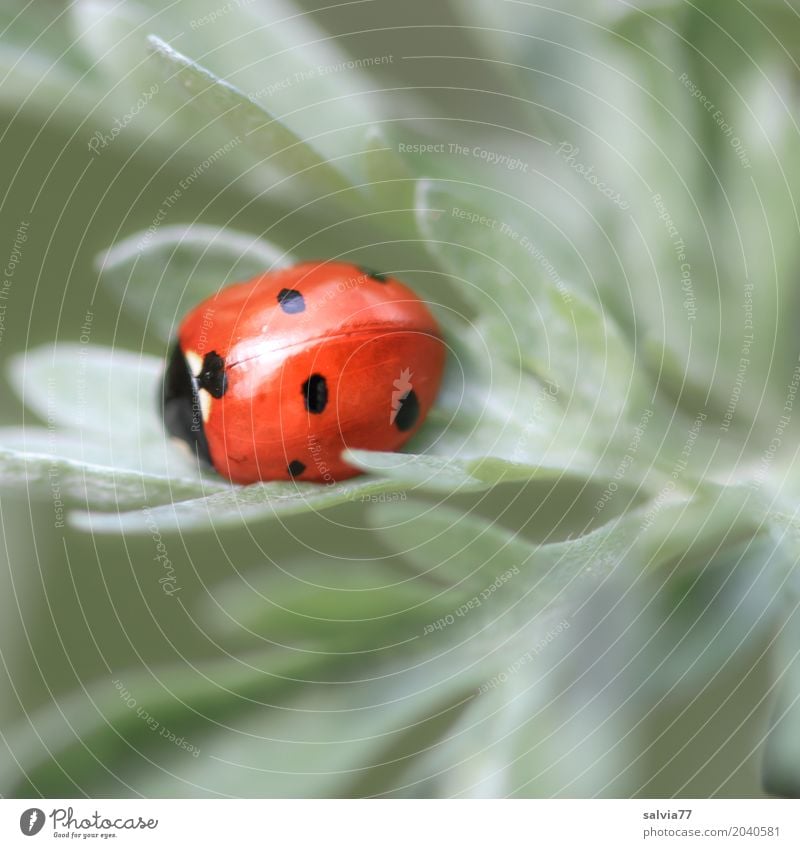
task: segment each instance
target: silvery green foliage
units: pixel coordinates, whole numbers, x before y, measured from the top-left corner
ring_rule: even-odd
[[[779,424],[797,391],[794,268],[800,258],[793,186],[800,157],[791,101],[794,72],[764,49],[766,34],[732,16],[744,50],[763,57],[763,74],[712,37],[701,16],[676,3],[497,3],[490,0],[453,4],[491,78],[505,81],[529,123],[514,152],[531,165],[526,181],[471,160],[461,168],[397,154],[397,139],[413,132],[395,117],[429,111],[423,95],[379,92],[367,70],[319,77],[314,85],[267,90],[264,82],[348,60],[335,40],[287,1],[241,4],[236,15],[220,14],[217,0],[170,4],[77,0],[39,28],[14,18],[0,52],[0,103],[86,140],[155,84],[160,92],[106,149],[190,169],[227,144],[209,174],[254,214],[252,232],[188,221],[127,234],[96,259],[97,282],[127,320],[140,322],[149,353],[65,341],[16,354],[6,372],[26,411],[23,425],[0,431],[4,490],[47,500],[55,477],[76,539],[144,546],[161,534],[177,547],[225,531],[243,540],[303,517],[326,528],[331,508],[372,502],[367,517],[382,551],[358,561],[297,548],[282,558],[259,545],[263,558],[192,595],[180,609],[226,657],[159,662],[99,678],[10,725],[6,740],[13,756],[0,771],[2,793],[71,795],[75,790],[121,794],[478,796],[621,795],[642,789],[643,722],[668,695],[691,701],[767,642],[774,639],[776,706],[764,759],[765,787],[775,794],[797,794],[797,506],[796,421]],[[166,346],[186,310],[228,282],[292,262],[304,245],[276,242],[272,222],[286,215],[361,220],[380,239],[402,238],[424,249],[434,273],[418,282],[444,327],[450,355],[442,395],[422,431],[402,454],[349,451],[365,475],[333,487],[285,482],[234,487],[185,457],[163,434],[155,403]],[[709,130],[696,90],[711,98],[741,132],[749,164]],[[753,282],[759,283],[746,382],[737,383]],[[798,24],[780,4],[762,3],[763,20],[796,30]],[[152,744],[162,729],[180,728],[182,744]],[[703,49],[730,85],[692,54],[704,34]],[[739,390],[734,425],[725,418],[735,386]],[[690,284],[681,275],[680,250],[690,257]],[[604,195],[589,171],[614,184]]]

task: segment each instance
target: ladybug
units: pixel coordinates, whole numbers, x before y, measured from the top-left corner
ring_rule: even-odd
[[[438,325],[425,303],[398,279],[345,262],[313,260],[225,287],[193,309],[182,322],[164,374],[161,396],[164,425],[170,434],[186,442],[198,456],[236,484],[289,479],[333,483],[361,473],[341,458],[345,448],[391,451],[399,448],[419,429],[439,390],[446,352]]]

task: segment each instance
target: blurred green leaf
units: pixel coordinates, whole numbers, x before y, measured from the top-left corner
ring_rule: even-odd
[[[101,282],[113,295],[123,309],[139,316],[146,327],[153,326],[162,339],[171,339],[184,313],[228,283],[245,280],[294,261],[292,257],[277,247],[250,235],[232,230],[202,225],[166,226],[155,232],[145,231],[134,234],[116,244],[98,258],[96,262]]]
[[[229,714],[232,704],[266,704],[286,683],[288,674],[309,670],[319,661],[309,655],[304,658],[288,652],[274,652],[266,656],[263,650],[258,656],[213,662],[193,668],[183,665],[114,672],[21,720],[6,739],[15,755],[0,762],[0,785],[4,794],[16,792],[50,795],[71,794],[78,785],[92,783],[105,781],[107,795],[126,794],[131,788],[116,778],[104,763],[127,758],[153,763],[148,746],[155,745],[162,751],[172,744],[157,737],[161,728],[182,733],[190,744],[198,741],[201,727],[215,724]],[[157,722],[155,728],[146,721],[149,715]],[[18,764],[25,763],[25,774],[21,773]],[[181,754],[192,759],[191,754],[179,749]]]
[[[177,447],[166,434],[158,410],[158,392],[163,363],[154,357],[95,345],[64,343],[37,348],[12,358],[8,370],[9,378],[23,402],[48,424],[47,438],[39,429],[29,433],[34,451],[58,456],[61,450],[74,459],[118,469],[160,476],[167,480],[170,476],[196,477],[202,490],[197,460]],[[27,430],[12,436],[17,450],[26,450]],[[213,486],[220,479],[208,476]]]
[[[310,201],[324,194],[331,194],[344,202],[350,182],[308,142],[297,136],[278,119],[241,92],[155,36],[150,36],[147,41],[169,75],[167,82],[180,86],[185,96],[192,106],[201,110],[209,121],[219,120],[234,133],[231,143],[244,144],[245,148],[257,154],[259,165],[267,169],[273,180],[267,186],[285,192],[302,192]]]
[[[125,509],[228,490],[229,484],[199,467],[197,461],[174,446],[166,435],[157,412],[157,386],[162,366],[158,359],[86,344],[63,344],[39,348],[15,357],[9,364],[8,377],[23,400],[49,426],[43,427],[6,428],[0,432],[3,460],[2,485],[57,496],[63,505]]]
[[[585,411],[613,420],[641,395],[632,352],[600,304],[590,302],[561,277],[559,271],[534,240],[534,228],[527,218],[536,212],[517,198],[469,184],[427,180],[420,182],[417,198],[418,221],[429,249],[471,303],[490,344],[504,353],[509,362],[521,362],[543,381],[550,381]]]
[[[2,466],[0,488],[21,490],[30,495],[49,496],[58,504],[58,521],[63,522],[65,508],[78,507],[127,510],[146,504],[161,504],[198,496],[205,492],[217,492],[227,489],[227,485],[221,482],[175,476],[166,476],[100,464],[81,459],[64,458],[62,454],[65,444],[69,444],[75,453],[85,454],[83,445],[79,442],[51,441],[46,431],[20,431],[18,441],[27,448],[22,451],[0,446],[0,462]],[[41,452],[45,447],[52,452]]]
[[[303,140],[354,181],[361,173],[360,163],[352,153],[361,149],[365,130],[395,104],[407,107],[415,99],[406,90],[392,91],[376,85],[369,70],[370,58],[380,63],[384,57],[349,53],[347,40],[334,37],[325,29],[325,10],[303,10],[290,0],[271,0],[270,4],[247,3],[223,9],[217,0],[193,0],[190,6],[184,3],[165,6],[155,0],[142,0],[140,32],[153,32],[169,43],[180,41],[181,51],[223,78]],[[394,57],[384,58],[390,65]]]
[[[455,599],[440,592],[432,592],[430,583],[385,561],[368,559],[357,562],[341,561],[333,571],[325,558],[308,555],[302,559],[244,574],[217,587],[199,614],[210,632],[221,637],[232,636],[241,640],[260,639],[265,646],[276,642],[319,651],[322,645],[328,654],[347,653],[361,654],[366,659],[380,657],[381,652],[403,643],[409,643],[422,636],[424,625],[452,609]]]
[[[375,494],[404,490],[396,481],[370,478],[357,478],[339,483],[333,487],[310,483],[280,482],[258,483],[243,487],[232,486],[207,496],[180,500],[144,511],[133,511],[116,514],[94,513],[71,515],[71,522],[75,527],[95,533],[147,533],[149,521],[154,520],[162,531],[183,533],[195,530],[226,527],[279,518],[285,516],[324,509]]]

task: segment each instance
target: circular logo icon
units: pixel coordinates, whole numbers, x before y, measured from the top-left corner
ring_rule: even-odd
[[[38,808],[29,808],[23,812],[20,818],[20,828],[22,833],[29,836],[38,834],[44,825],[45,821],[45,815],[44,811]]]

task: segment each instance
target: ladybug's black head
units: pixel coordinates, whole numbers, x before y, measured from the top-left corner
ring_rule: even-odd
[[[210,453],[204,429],[200,395],[200,384],[197,377],[193,374],[179,344],[176,343],[164,374],[161,393],[161,405],[164,423],[167,431],[173,436],[186,442],[194,454],[207,463],[211,463]]]

